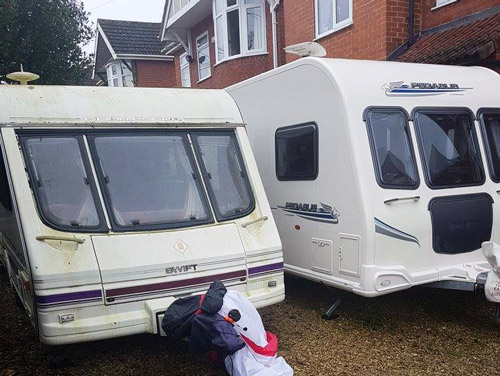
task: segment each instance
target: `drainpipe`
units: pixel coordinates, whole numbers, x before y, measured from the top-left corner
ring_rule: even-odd
[[[414,11],[414,0],[409,0],[409,7],[408,28],[408,47],[412,46],[414,43]]]
[[[270,7],[272,19],[272,27],[273,49],[273,64],[274,68],[278,68],[278,51],[277,30],[277,16],[276,12],[280,2],[279,0],[275,0],[270,2]]]

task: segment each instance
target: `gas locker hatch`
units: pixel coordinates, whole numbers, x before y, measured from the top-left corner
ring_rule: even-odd
[[[247,279],[246,255],[235,224],[227,224],[164,232],[99,235],[91,236],[100,270],[106,305],[171,296],[178,296],[206,290],[214,280],[219,279],[227,286],[246,283]]]

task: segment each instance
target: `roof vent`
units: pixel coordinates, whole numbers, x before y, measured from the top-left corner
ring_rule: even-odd
[[[316,57],[322,57],[326,56],[326,52],[325,48],[318,43],[314,42],[305,42],[285,47],[284,49],[286,53],[297,55],[301,57],[307,57],[311,56]]]
[[[28,82],[33,81],[39,79],[39,75],[32,73],[28,72],[24,72],[23,67],[21,64],[21,71],[19,72],[14,72],[9,74],[8,73],[6,77],[11,80],[14,81],[20,82],[21,85],[27,85]]]

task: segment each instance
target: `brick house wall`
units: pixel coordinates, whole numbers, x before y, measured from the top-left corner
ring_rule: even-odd
[[[299,58],[284,52],[283,47],[303,42],[315,41],[321,44],[327,51],[327,57],[355,59],[385,60],[396,50],[408,42],[409,34],[408,20],[410,0],[353,0],[353,23],[328,35],[316,39],[315,30],[315,0],[282,0],[277,13],[278,31],[279,66]],[[273,56],[271,15],[266,1],[266,24],[267,54],[263,55],[242,57],[215,64],[214,22],[211,14],[191,29],[194,62],[190,64],[191,88],[223,88],[257,75],[273,68]],[[462,0],[434,9],[437,0],[414,0],[414,17],[413,32],[416,38],[421,31],[500,5],[500,0]],[[196,37],[208,30],[211,67],[211,77],[198,83],[198,69],[196,61]],[[181,48],[175,54],[174,71],[171,75],[174,87],[181,87],[179,56],[184,52]],[[499,59],[497,51],[496,59]]]
[[[135,85],[138,87],[176,87],[176,82],[175,67],[174,62],[148,60],[135,60],[134,63]]]
[[[408,40],[408,24],[409,0],[377,0],[367,1],[353,0],[353,24],[316,40],[327,50],[327,57],[359,59],[385,60],[390,53]],[[285,32],[285,46],[308,41],[315,40],[315,0],[285,0],[284,4]],[[415,0],[415,10],[414,29],[416,34],[420,29],[422,0]],[[297,58],[291,55],[286,55],[287,63]]]
[[[252,77],[269,70],[273,69],[272,21],[269,6],[266,1],[266,28],[267,54],[251,56],[244,56],[224,61],[216,65],[215,48],[214,24],[212,14],[211,14],[191,29],[191,44],[194,61],[189,66],[190,70],[191,88],[223,88]],[[208,30],[211,71],[211,76],[199,82],[196,48],[196,38]],[[278,60],[281,64],[285,62],[285,54],[283,50],[285,46],[284,19],[283,7],[281,6],[277,10],[278,30]],[[175,53],[175,83],[174,87],[181,87],[180,66],[180,56],[185,52],[182,48]]]
[[[436,9],[431,9],[436,5],[436,0],[419,0],[423,2],[422,25],[422,29],[425,30],[454,20],[462,18],[468,15],[486,10],[494,6],[500,5],[500,0],[458,0],[455,2]]]
[[[391,54],[394,50],[407,42],[409,37],[409,32],[408,27],[409,23],[408,19],[409,15],[409,0],[387,0],[386,9],[386,36],[387,40],[386,49],[386,55]],[[422,30],[422,0],[414,0],[414,21],[413,28],[414,26],[413,34],[416,35]]]

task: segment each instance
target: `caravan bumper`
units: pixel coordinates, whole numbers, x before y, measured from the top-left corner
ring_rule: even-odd
[[[61,345],[105,339],[144,333],[159,334],[159,318],[175,299],[173,296],[130,303],[126,303],[107,306],[100,304],[95,304],[83,307],[73,307],[43,310],[39,310],[38,316],[40,339],[42,343],[50,345]],[[249,280],[247,284],[238,285],[230,288],[243,292],[255,306],[259,308],[280,302],[284,299],[284,288],[283,273],[269,276],[264,279]],[[268,280],[278,281],[275,287],[268,287]],[[65,318],[75,318],[65,322]]]
[[[424,286],[457,290],[474,291],[481,288],[485,281],[485,275],[489,270],[489,265],[486,261],[455,265],[433,269],[415,273],[410,273],[404,266],[388,266],[384,267],[370,266],[363,266],[362,276],[363,276],[361,283],[353,288],[354,293],[367,297],[373,297],[407,289],[414,286]]]

